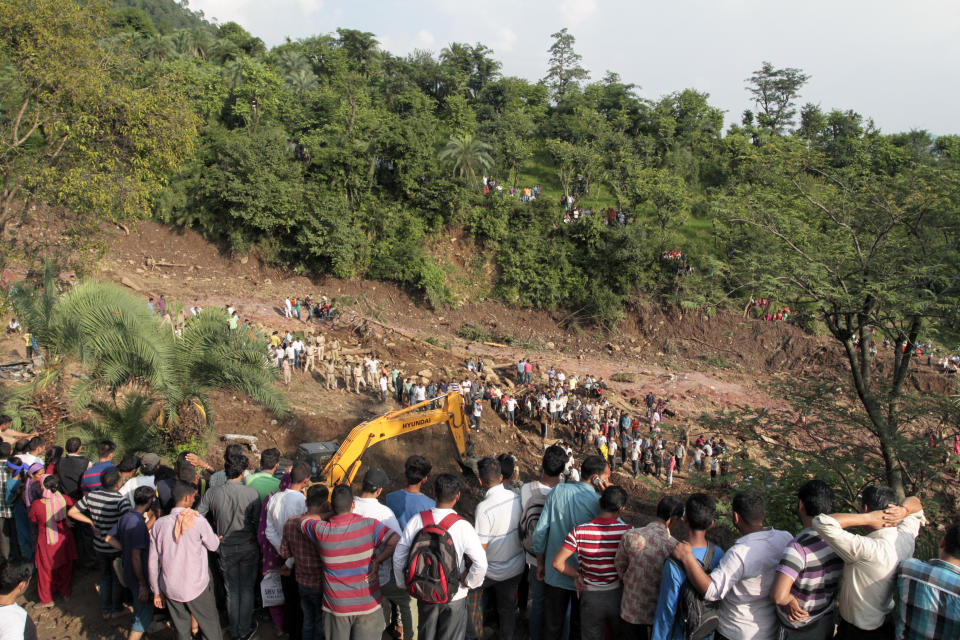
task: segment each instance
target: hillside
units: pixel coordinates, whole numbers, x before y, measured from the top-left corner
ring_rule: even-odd
[[[552,366],[571,374],[601,376],[610,383],[612,402],[623,407],[636,407],[647,392],[668,399],[677,417],[667,420],[664,428],[668,441],[684,431],[691,439],[701,432],[697,420],[701,413],[746,406],[758,409],[791,409],[769,392],[768,383],[811,374],[839,380],[845,375],[840,352],[829,341],[809,336],[790,324],[746,321],[739,315],[723,314],[710,319],[698,313],[648,309],[630,315],[616,334],[560,328],[563,313],[511,309],[490,300],[440,312],[431,311],[395,286],[377,282],[295,276],[254,259],[234,259],[195,233],[148,222],[137,225],[127,234],[115,227],[105,228],[108,250],[93,275],[118,282],[145,298],[164,295],[171,305],[235,306],[244,320],[269,330],[314,331],[319,328],[283,318],[281,307],[284,295],[326,295],[336,300],[346,319],[332,333],[326,325],[319,329],[347,347],[372,352],[402,370],[446,378],[467,373],[462,364],[469,358],[484,357],[489,369],[505,363],[498,377],[507,390],[513,387],[511,362],[530,356],[540,374]],[[222,434],[256,435],[260,449],[276,446],[291,458],[300,442],[339,440],[356,424],[396,406],[391,398],[385,406],[369,395],[324,390],[317,376],[298,374],[287,391],[293,414],[279,421],[243,397],[221,393],[214,397],[216,422],[203,457],[216,464],[223,452]],[[393,479],[401,477],[403,459],[412,452],[427,453],[438,471],[459,472],[452,443],[443,429],[422,431],[378,445],[365,456],[364,466],[381,465]],[[512,452],[518,459],[518,478],[523,482],[535,476],[542,446],[536,424],[512,430],[489,411],[475,440],[478,455]],[[95,619],[95,595],[80,588],[65,609],[31,610],[50,639],[101,637],[109,628]],[[659,480],[618,471],[613,479],[631,492],[628,521],[640,523],[650,516],[653,501],[666,492],[682,496],[700,485],[681,473],[670,491]],[[761,455],[755,444],[722,433],[731,444],[733,460]],[[361,341],[348,327],[351,317],[366,319],[373,332]],[[914,384],[929,389],[943,384],[940,377],[921,371]],[[479,498],[479,488],[471,484],[461,507],[467,515]],[[6,338],[0,347],[8,355],[22,354],[22,341]],[[613,374],[634,374],[635,382],[612,382]],[[94,576],[81,573],[77,584],[84,585]],[[463,337],[481,335],[485,343]],[[562,429],[552,437],[571,437]]]

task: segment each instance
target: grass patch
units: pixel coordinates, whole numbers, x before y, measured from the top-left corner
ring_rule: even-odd
[[[718,368],[725,369],[729,369],[733,367],[732,363],[729,362],[724,356],[720,355],[712,355],[705,358],[705,363],[711,366]]]
[[[461,325],[457,332],[458,336],[466,340],[478,342],[494,342],[514,346],[519,346],[523,347],[528,343],[517,340],[510,332],[490,330],[483,326],[470,323],[466,323]]]

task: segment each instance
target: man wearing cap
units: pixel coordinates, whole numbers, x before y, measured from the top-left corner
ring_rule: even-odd
[[[147,486],[152,488],[156,487],[155,475],[160,463],[160,459],[158,455],[153,453],[147,453],[142,456],[139,463],[139,475],[129,478],[120,489],[120,493],[130,501],[131,507],[135,507],[134,496],[136,489],[143,486]]]
[[[353,513],[376,520],[386,526],[399,537],[402,533],[399,523],[393,511],[378,500],[388,482],[388,476],[381,468],[371,468],[364,476],[360,496],[354,498]],[[380,565],[379,580],[383,601],[383,613],[386,624],[390,625],[393,609],[399,609],[403,630],[403,640],[413,640],[416,634],[417,620],[416,608],[411,606],[411,596],[393,579],[392,562]]]

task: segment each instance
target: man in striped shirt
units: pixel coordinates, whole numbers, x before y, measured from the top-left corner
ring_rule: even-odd
[[[572,528],[552,562],[553,568],[561,574],[574,578],[577,590],[580,594],[581,640],[603,640],[609,630],[609,638],[617,638],[623,633],[620,611],[622,587],[615,564],[615,558],[622,536],[632,528],[619,518],[627,503],[627,492],[617,485],[605,488],[600,498],[600,515],[587,523]],[[566,562],[575,552],[578,558],[579,568]]]
[[[87,493],[68,511],[68,517],[91,526],[94,534],[94,547],[100,572],[99,587],[99,597],[101,612],[104,618],[118,617],[124,613],[122,602],[123,589],[113,568],[113,561],[121,554],[106,542],[105,538],[124,513],[131,510],[129,500],[119,491],[121,480],[119,469],[111,466],[96,479],[96,484],[102,488]]]
[[[116,446],[112,441],[104,440],[99,443],[98,448],[99,458],[97,462],[89,466],[82,476],[80,485],[83,492],[86,493],[101,489],[101,474],[107,470],[115,467],[113,462]]]
[[[328,640],[379,640],[385,627],[381,606],[379,579],[379,565],[391,559],[399,537],[381,522],[352,513],[353,495],[349,485],[338,485],[332,492],[331,501],[334,513],[326,522],[318,516],[307,515],[301,525],[302,531],[318,548],[323,568],[323,603],[324,637]]]
[[[834,628],[833,611],[843,569],[843,562],[832,548],[818,536],[812,528],[812,519],[822,513],[832,513],[833,501],[833,492],[823,480],[815,479],[804,484],[798,491],[799,504],[798,514],[804,529],[786,548],[777,570],[776,578],[770,593],[771,600],[778,606],[777,614],[782,630],[780,640],[823,640],[832,637]]]
[[[914,558],[904,559],[899,568],[897,578],[899,598],[899,615],[896,627],[896,639],[901,640],[937,640],[943,638],[960,638],[960,520],[956,520],[947,530],[940,544],[939,558],[926,562]]]

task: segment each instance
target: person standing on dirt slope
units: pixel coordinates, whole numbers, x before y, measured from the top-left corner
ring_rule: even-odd
[[[363,371],[359,362],[355,362],[353,366],[352,371],[352,375],[354,386],[354,391],[356,394],[360,394],[360,386],[367,386],[363,378]]]
[[[253,636],[258,626],[253,620],[254,593],[259,555],[256,539],[260,508],[260,495],[255,488],[243,484],[243,476],[248,467],[248,459],[241,454],[227,459],[224,471],[226,479],[225,485],[212,488],[204,494],[196,512],[205,517],[209,516],[221,542],[218,551],[220,570],[226,595],[230,634],[233,639],[245,639]]]
[[[35,624],[24,609],[15,602],[27,591],[33,572],[33,566],[29,562],[17,561],[0,561],[0,629],[1,637],[5,640],[37,640],[38,636]]]
[[[304,367],[304,373],[311,373],[316,370],[316,346],[309,340],[305,343],[304,350],[305,348],[306,359]]]
[[[483,583],[487,568],[487,557],[476,531],[466,519],[459,518],[448,527],[448,533],[453,542],[461,578],[456,592],[452,594],[447,602],[435,604],[418,601],[418,613],[419,619],[418,640],[461,640],[466,636],[468,619],[466,601],[469,590],[480,587]],[[435,523],[439,523],[449,516],[456,516],[455,507],[461,496],[461,480],[456,476],[444,473],[437,476],[433,483],[437,501],[436,507],[429,510]],[[394,554],[394,575],[403,575],[407,563],[410,546],[424,525],[422,514],[418,512],[409,519]],[[472,563],[467,567],[466,559]]]
[[[539,480],[525,483],[520,489],[521,509],[521,523],[523,529],[520,533],[520,537],[525,546],[529,544],[540,514],[547,497],[554,487],[560,483],[560,477],[567,463],[567,454],[560,446],[552,445],[546,449],[542,458]],[[538,577],[536,556],[526,550],[525,557],[527,568],[531,602],[528,618],[530,640],[541,640],[544,614],[544,577]]]
[[[576,589],[573,578],[560,573],[546,559],[553,560],[570,531],[575,527],[590,521],[600,513],[598,494],[609,485],[610,469],[606,461],[598,455],[590,455],[581,464],[581,482],[566,482],[554,488],[548,496],[533,535],[532,548],[537,555],[538,563],[537,578],[545,580],[544,595],[545,616],[542,636],[550,640],[566,640],[561,636],[568,609],[570,613],[569,638],[575,640],[581,636],[580,610],[575,601]]]
[[[739,491],[733,498],[732,505],[734,524],[742,535],[724,555],[716,569],[707,574],[694,554],[690,543],[678,543],[671,556],[681,564],[692,587],[709,602],[720,602],[719,627],[715,637],[719,640],[773,640],[779,633],[774,603],[770,600],[770,590],[775,579],[776,569],[785,549],[793,537],[790,533],[763,526],[765,511],[762,497],[756,490]]]
[[[426,481],[432,469],[430,461],[424,457],[416,454],[408,457],[405,463],[404,474],[407,485],[404,489],[392,492],[386,496],[385,503],[393,512],[396,516],[401,529],[405,528],[407,523],[412,516],[423,511],[434,508],[435,501],[422,493],[422,486]]]
[[[649,638],[655,619],[664,564],[677,542],[669,531],[682,520],[685,505],[675,497],[667,496],[659,501],[656,510],[656,518],[644,527],[631,529],[622,538],[616,553],[615,565],[623,584],[623,593],[620,612],[630,638]]]
[[[481,487],[486,490],[484,499],[477,505],[475,515],[475,527],[481,544],[486,552],[488,566],[486,575],[480,590],[489,594],[494,594],[499,621],[499,640],[512,640],[515,631],[517,589],[525,566],[523,550],[518,532],[522,511],[520,496],[503,485],[504,475],[499,461],[489,457],[478,461],[478,474]],[[473,625],[468,625],[467,639],[474,638]]]
[[[333,360],[326,360],[324,363],[324,374],[325,388],[328,390],[337,390],[337,383],[335,369],[337,368]]]
[[[293,318],[293,311],[291,299],[287,296],[284,301],[284,314],[285,318]]]
[[[482,414],[483,406],[479,398],[475,398],[473,402],[470,418],[470,426],[474,431],[479,432],[480,419]]]
[[[169,515],[159,518],[151,529],[148,568],[148,578],[154,597],[154,607],[159,608],[166,606],[179,639],[191,638],[191,618],[196,620],[199,630],[205,638],[222,638],[219,615],[209,575],[207,553],[217,551],[220,541],[205,518],[192,509],[197,493],[193,485],[177,480],[172,491],[175,506]]]
[[[389,386],[388,379],[386,373],[382,373],[380,376],[379,381],[380,399],[381,403],[385,403]]]
[[[402,529],[393,511],[378,500],[389,480],[388,475],[380,468],[371,468],[363,477],[360,497],[354,497],[353,513],[382,523],[398,536],[402,535]],[[378,578],[382,597],[385,601],[382,608],[385,624],[390,625],[394,610],[398,610],[403,629],[403,637],[408,640],[414,640],[417,623],[416,609],[411,608],[411,597],[401,585],[403,581],[402,576],[399,582],[393,578],[392,561],[381,564]]]
[[[582,636],[582,640],[602,640],[606,637],[616,638],[622,635],[623,627],[620,612],[621,606],[622,586],[615,564],[615,556],[623,535],[632,528],[620,518],[627,502],[627,492],[619,486],[609,486],[604,489],[599,501],[600,513],[591,521],[573,528],[552,560],[552,567],[564,576],[574,578],[578,594]],[[577,554],[578,566],[572,566],[566,561]]]
[[[120,482],[120,472],[115,468],[111,468],[103,472],[101,478],[102,488],[90,492],[68,510],[68,517],[91,526],[94,534],[94,545],[98,566],[100,570],[99,585],[99,596],[101,612],[105,620],[123,615],[122,599],[123,593],[118,578],[113,569],[113,562],[119,553],[105,541],[105,537],[122,515],[131,509],[129,501],[119,492]]]

